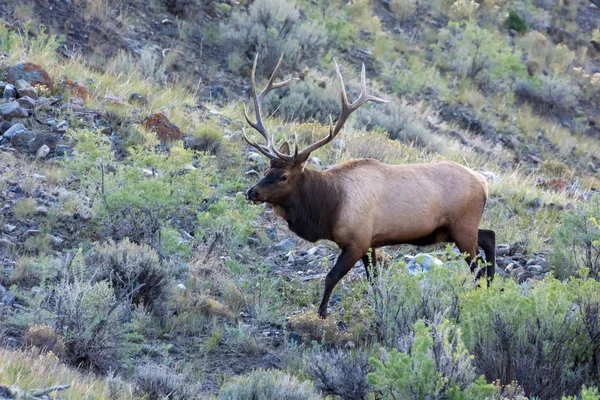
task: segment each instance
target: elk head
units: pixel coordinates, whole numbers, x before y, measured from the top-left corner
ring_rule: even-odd
[[[297,78],[291,78],[281,82],[275,82],[275,78],[284,58],[282,54],[264,89],[257,95],[255,79],[258,55],[255,59],[251,77],[251,88],[254,104],[256,122],[251,121],[244,105],[244,116],[249,125],[261,134],[267,143],[263,145],[249,139],[243,127],[242,130],[245,141],[271,160],[269,168],[265,172],[263,179],[256,185],[248,190],[247,195],[248,199],[256,203],[266,202],[275,205],[283,205],[289,197],[297,193],[297,188],[301,184],[305,165],[311,153],[333,140],[341,130],[350,114],[367,102],[387,103],[386,100],[367,94],[365,64],[362,65],[361,78],[361,91],[357,99],[353,103],[348,102],[343,79],[337,63],[334,58],[335,69],[340,82],[342,108],[336,125],[330,124],[329,135],[299,151],[297,137],[295,141],[293,154],[287,141],[278,150],[274,146],[274,140],[268,133],[262,122],[261,111],[261,102],[271,90],[283,87],[292,83]]]

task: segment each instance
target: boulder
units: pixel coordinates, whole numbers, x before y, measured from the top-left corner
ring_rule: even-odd
[[[0,114],[4,119],[21,118],[25,118],[29,116],[28,112],[23,108],[20,105],[17,101],[11,101],[11,102],[0,105]]]
[[[434,264],[438,266],[442,266],[444,262],[428,254],[420,253],[410,259],[406,265],[407,271],[413,275],[417,275],[425,272],[429,272],[431,268]]]
[[[89,100],[93,95],[92,91],[85,85],[71,80],[66,79],[61,82],[60,85],[62,87],[66,90],[73,96],[81,99],[85,101]]]
[[[12,84],[6,84],[3,93],[2,98],[5,99],[15,99],[17,96],[17,92],[15,88]]]
[[[37,90],[26,81],[22,79],[20,79],[15,82],[15,87],[19,96],[20,97],[24,97],[26,96],[36,100],[37,96]]]
[[[149,116],[145,119],[144,124],[147,131],[153,132],[157,135],[158,139],[162,142],[167,142],[174,141],[178,140],[182,138],[182,133],[180,129],[176,125],[172,124],[169,120],[165,115],[161,113],[157,113]]]
[[[38,65],[29,62],[25,62],[16,65],[9,69],[6,77],[6,81],[13,84],[22,79],[34,87],[44,86],[50,90],[53,90],[53,82],[48,73]]]

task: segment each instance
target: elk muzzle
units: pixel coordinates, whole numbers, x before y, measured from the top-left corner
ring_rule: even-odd
[[[246,194],[248,200],[252,201],[255,204],[259,204],[263,202],[259,200],[258,201],[259,195],[259,194],[257,190],[255,188],[257,187],[253,187],[249,189]]]

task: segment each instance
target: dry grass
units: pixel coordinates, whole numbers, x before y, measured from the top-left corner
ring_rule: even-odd
[[[58,385],[70,384],[71,388],[61,393],[60,398],[66,400],[91,399],[110,399],[109,395],[108,380],[79,372],[63,365],[53,355],[35,355],[31,353],[10,351],[5,349],[0,349],[0,384],[9,386],[16,385],[27,391]],[[119,399],[131,399],[135,398],[130,387],[119,395]]]

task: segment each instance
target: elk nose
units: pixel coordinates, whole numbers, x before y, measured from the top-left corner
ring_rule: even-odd
[[[253,189],[255,188],[250,188],[247,192],[247,196],[248,200],[256,200],[258,196],[258,194],[256,190]]]

